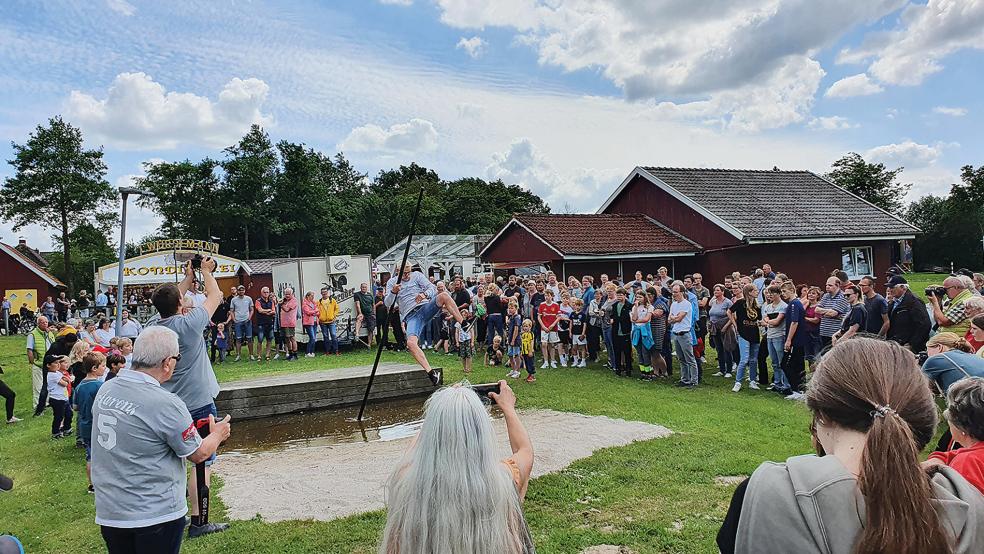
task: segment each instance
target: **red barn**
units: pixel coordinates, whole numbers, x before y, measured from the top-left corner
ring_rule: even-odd
[[[637,269],[650,274],[663,264],[677,277],[694,271],[705,274],[705,283],[713,284],[732,271],[747,273],[767,262],[798,282],[821,283],[832,270],[843,269],[854,279],[869,274],[879,277],[902,260],[903,245],[920,230],[809,171],[692,169],[637,166],[594,214],[533,216],[517,215],[482,249],[482,260],[505,267],[546,262],[560,275],[607,274],[630,278]]]
[[[42,259],[39,254],[33,256],[30,250],[22,240],[18,247],[13,247],[0,242],[0,296],[10,296],[12,312],[16,313],[24,302],[28,303],[32,310],[42,303],[47,296],[57,297],[59,292],[65,290],[65,285],[59,280],[47,272],[37,260]]]

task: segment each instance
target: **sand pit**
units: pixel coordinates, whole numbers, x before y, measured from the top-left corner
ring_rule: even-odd
[[[294,519],[328,520],[383,508],[384,483],[411,443],[408,439],[316,446],[294,446],[284,450],[220,457],[214,468],[224,481],[220,495],[232,519],[250,519],[259,514],[267,522]],[[560,470],[601,448],[625,445],[635,441],[666,437],[672,432],[664,427],[646,423],[548,410],[521,411],[521,417],[529,432],[535,449],[534,477]],[[503,458],[510,453],[503,419],[494,419],[494,425],[499,436]]]

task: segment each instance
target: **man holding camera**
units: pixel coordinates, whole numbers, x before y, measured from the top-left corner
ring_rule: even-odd
[[[933,310],[933,316],[940,332],[952,332],[961,338],[967,333],[970,324],[964,304],[973,294],[959,277],[951,276],[944,280],[942,287],[930,287],[926,292]]]
[[[206,327],[222,300],[222,294],[213,274],[216,263],[211,257],[202,259],[200,269],[205,285],[205,301],[201,307],[194,307],[184,315],[181,314],[181,300],[192,285],[194,278],[191,259],[185,265],[185,277],[181,283],[167,283],[159,286],[153,293],[152,301],[162,318],[156,324],[168,328],[177,333],[180,349],[173,368],[173,377],[161,384],[166,391],[176,394],[185,405],[193,421],[214,418],[217,414],[214,398],[219,394],[219,388],[202,335],[202,330]],[[192,507],[192,519],[189,531],[189,539],[228,528],[228,524],[201,523],[200,519],[196,474],[192,471],[192,476],[188,481],[188,497]],[[213,453],[207,458],[205,477],[207,485],[210,475],[210,466],[215,458]]]

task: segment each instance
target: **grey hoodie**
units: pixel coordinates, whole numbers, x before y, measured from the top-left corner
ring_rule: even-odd
[[[833,456],[804,455],[789,458],[785,464],[769,462],[762,464],[750,478],[744,499],[736,537],[735,553],[797,553],[850,554],[865,520],[865,506],[854,476]],[[956,541],[954,552],[958,554],[984,553],[984,496],[953,469],[945,466],[932,478],[935,507]]]

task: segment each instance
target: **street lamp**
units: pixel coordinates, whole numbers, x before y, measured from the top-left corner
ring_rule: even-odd
[[[153,193],[145,191],[132,187],[120,187],[119,190],[122,196],[122,208],[118,268],[117,289],[116,294],[117,298],[116,307],[115,330],[116,336],[120,335],[122,320],[123,296],[124,263],[125,259],[125,233],[126,223],[127,201],[129,195],[142,196],[153,196]]]

